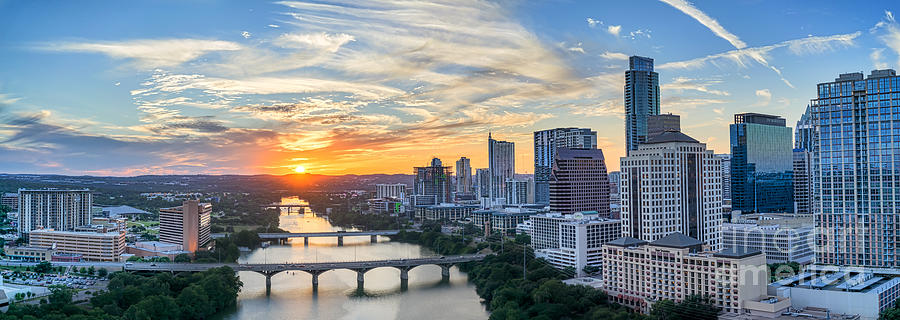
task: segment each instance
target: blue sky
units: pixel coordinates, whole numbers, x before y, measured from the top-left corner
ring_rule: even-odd
[[[662,111],[681,114],[683,130],[720,153],[728,153],[728,126],[735,112],[758,112],[782,115],[792,127],[815,92],[815,84],[831,80],[841,73],[898,67],[900,36],[893,2],[831,3],[753,1],[455,1],[420,3],[381,1],[264,2],[260,1],[86,1],[70,2],[0,1],[0,172],[117,175],[190,173],[289,173],[299,165],[314,173],[407,173],[436,155],[448,163],[463,155],[473,159],[473,167],[486,167],[486,133],[517,143],[517,170],[532,172],[531,131],[564,126],[593,127],[611,168],[616,170],[624,145],[622,90],[628,54],[654,57],[661,81]]]

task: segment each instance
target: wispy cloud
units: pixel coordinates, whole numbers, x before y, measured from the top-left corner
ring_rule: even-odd
[[[878,36],[878,39],[889,48],[897,55],[898,65],[900,65],[900,28],[892,12],[886,10],[884,18],[880,21],[870,30],[874,34],[883,30],[883,33]],[[870,57],[872,57],[874,61],[876,56],[880,59],[882,52],[875,53],[874,51]]]
[[[772,98],[771,90],[767,89],[760,89],[755,91],[755,95],[759,98],[758,102],[754,105],[759,106],[763,106],[767,105],[771,102]]]
[[[241,46],[233,42],[217,40],[183,39],[159,39],[157,40],[134,40],[114,42],[67,42],[49,43],[37,46],[37,49],[51,51],[101,53],[119,59],[129,59],[134,61],[138,67],[150,69],[160,67],[172,67],[195,59],[208,53],[218,51],[232,51],[241,50]]]
[[[587,24],[588,22],[589,27],[595,27],[598,25],[602,25],[603,22],[599,20],[594,19],[590,17],[586,18],[586,20]]]
[[[771,68],[768,61],[768,56],[773,50],[783,48],[788,48],[791,53],[799,55],[825,52],[836,48],[854,45],[854,40],[861,35],[860,31],[855,33],[834,35],[830,36],[815,36],[785,41],[772,45],[757,47],[752,47],[724,52],[707,56],[684,61],[669,62],[657,66],[657,68],[664,69],[692,69],[701,67],[710,64],[717,66],[722,66],[724,62],[730,62],[742,68],[746,67],[752,63],[756,63],[766,67]]]
[[[730,96],[730,92],[713,89],[708,88],[713,85],[717,85],[721,83],[721,80],[714,80],[694,79],[683,77],[676,77],[672,82],[661,85],[662,90],[678,92],[689,90],[721,96]]]
[[[748,46],[736,36],[721,26],[717,20],[710,17],[692,4],[685,0],[659,0],[675,8],[693,18],[706,27],[717,36],[727,41],[737,49],[742,49]]]
[[[350,42],[355,41],[355,39],[352,35],[341,33],[332,34],[324,32],[317,32],[319,33],[297,34],[284,34],[275,40],[276,44],[282,47],[289,48],[312,48],[324,50],[331,52],[335,52],[341,47]]]

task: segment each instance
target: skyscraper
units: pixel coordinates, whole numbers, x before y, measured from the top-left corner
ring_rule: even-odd
[[[648,137],[668,131],[681,131],[680,122],[680,117],[681,116],[669,113],[665,114],[651,115],[647,117],[647,135]]]
[[[578,148],[597,149],[597,133],[588,128],[558,128],[534,132],[534,166],[535,188],[535,203],[549,204],[549,185],[551,170],[556,152],[557,148]]]
[[[800,214],[810,214],[813,206],[813,197],[812,147],[814,136],[814,125],[811,118],[810,110],[810,106],[807,106],[806,110],[797,123],[795,130],[795,139],[793,153],[793,182],[794,200],[795,208],[794,212]]]
[[[631,56],[629,60],[629,69],[625,73],[625,88],[624,95],[626,119],[626,151],[636,150],[638,145],[646,141],[648,135],[647,118],[651,115],[659,115],[660,93],[658,75],[654,70],[653,59],[639,56]]]
[[[491,199],[503,197],[506,193],[506,189],[505,184],[506,180],[514,178],[515,171],[515,146],[513,142],[494,140],[489,132],[488,147],[488,154],[490,177],[490,181],[489,196]]]
[[[474,182],[476,197],[485,198],[490,196],[490,170],[486,168],[479,168],[475,170],[475,178]]]
[[[550,210],[557,213],[568,214],[585,211],[597,211],[601,217],[609,217],[610,199],[609,180],[604,156],[601,149],[587,149],[559,148],[555,157],[549,184],[550,190]]]
[[[451,202],[451,186],[450,182],[451,172],[450,167],[443,166],[441,160],[437,158],[432,158],[430,166],[424,167],[414,167],[415,178],[414,187],[414,195],[435,196],[435,203],[447,203]]]
[[[534,183],[532,179],[507,179],[506,182],[507,188],[505,198],[507,204],[525,204],[534,203]]]
[[[714,249],[721,249],[722,198],[721,161],[712,151],[706,149],[706,145],[680,132],[668,131],[652,137],[626,157],[621,158],[621,180],[623,235],[647,241],[654,241],[675,232],[679,232],[704,242]]]
[[[65,190],[61,189],[18,189],[19,211],[17,229],[21,236],[26,238],[32,230],[41,229],[54,229],[60,231],[71,231],[78,227],[91,224],[92,196],[91,190],[85,189]]]
[[[715,154],[720,159],[721,163],[722,178],[723,186],[723,199],[731,200],[732,195],[731,192],[731,154]]]
[[[873,70],[865,79],[862,73],[842,74],[832,82],[818,83],[817,98],[811,100],[812,121],[816,128],[812,148],[814,191],[814,216],[818,232],[816,238],[816,263],[894,268],[900,267],[900,239],[897,235],[898,222],[897,216],[900,211],[900,157],[900,151],[894,147],[900,140],[900,135],[896,128],[900,128],[900,79],[893,70]]]
[[[470,162],[470,158],[462,157],[456,162],[456,189],[457,193],[472,193],[472,174]]]
[[[793,190],[792,129],[785,126],[785,119],[777,116],[754,113],[742,113],[734,115],[734,124],[730,124],[731,166],[731,175],[732,209],[744,212],[794,212]]]
[[[195,252],[210,240],[210,217],[212,210],[212,205],[209,203],[201,203],[196,200],[185,200],[181,206],[169,208],[161,208],[159,211],[160,226],[159,237],[160,242],[163,242],[181,245],[183,250]]]

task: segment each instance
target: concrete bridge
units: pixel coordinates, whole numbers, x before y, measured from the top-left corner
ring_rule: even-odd
[[[319,275],[330,270],[341,269],[348,269],[356,272],[358,289],[362,289],[364,282],[364,274],[372,269],[384,267],[395,268],[399,270],[401,283],[405,284],[408,280],[408,271],[422,265],[436,265],[442,268],[442,279],[449,279],[449,271],[452,266],[460,263],[484,260],[485,254],[428,257],[409,259],[401,259],[362,261],[311,263],[290,263],[248,264],[226,263],[127,263],[122,267],[126,271],[177,272],[201,272],[213,268],[228,266],[237,271],[247,271],[259,273],[266,277],[266,293],[269,294],[271,290],[271,277],[285,271],[302,271],[312,274],[313,290],[317,289]]]
[[[280,243],[285,242],[290,238],[295,238],[304,237],[304,245],[309,245],[309,237],[337,237],[339,246],[343,246],[343,238],[349,236],[370,236],[371,242],[373,243],[377,242],[377,236],[382,235],[394,235],[398,234],[400,230],[381,230],[379,231],[352,231],[346,232],[342,231],[328,232],[293,233],[259,233],[258,235],[262,241],[273,240],[277,241]]]
[[[268,205],[260,205],[260,208],[265,209],[271,208],[280,209],[287,209],[287,214],[291,214],[295,209],[299,213],[304,213],[305,208],[310,208],[309,204],[282,204],[275,203]]]

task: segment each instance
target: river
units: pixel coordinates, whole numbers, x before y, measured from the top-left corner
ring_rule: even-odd
[[[331,270],[320,275],[318,290],[314,293],[311,282],[311,275],[301,271],[279,273],[272,278],[271,296],[265,296],[265,279],[262,275],[251,272],[239,272],[244,285],[239,295],[237,308],[222,318],[227,319],[427,319],[441,320],[486,319],[488,314],[476,293],[474,285],[468,283],[466,275],[453,266],[449,281],[442,282],[440,266],[426,265],[409,270],[408,288],[401,288],[398,269],[390,268],[379,268],[368,271],[365,275],[364,291],[358,292],[355,272],[348,270]],[[371,243],[367,237],[344,237],[344,246],[338,247],[336,238],[310,238],[308,247],[304,245],[302,238],[294,239],[284,245],[273,245],[243,254],[239,263],[288,262],[317,262],[411,258],[434,255],[432,251],[415,244],[392,242],[386,237],[380,237],[377,243]],[[298,214],[294,208],[294,213],[283,212],[280,221],[280,228],[292,232],[313,232],[343,230],[330,224],[326,219],[318,216],[306,209],[307,214]],[[291,197],[282,199],[283,204],[306,203],[301,199]]]

